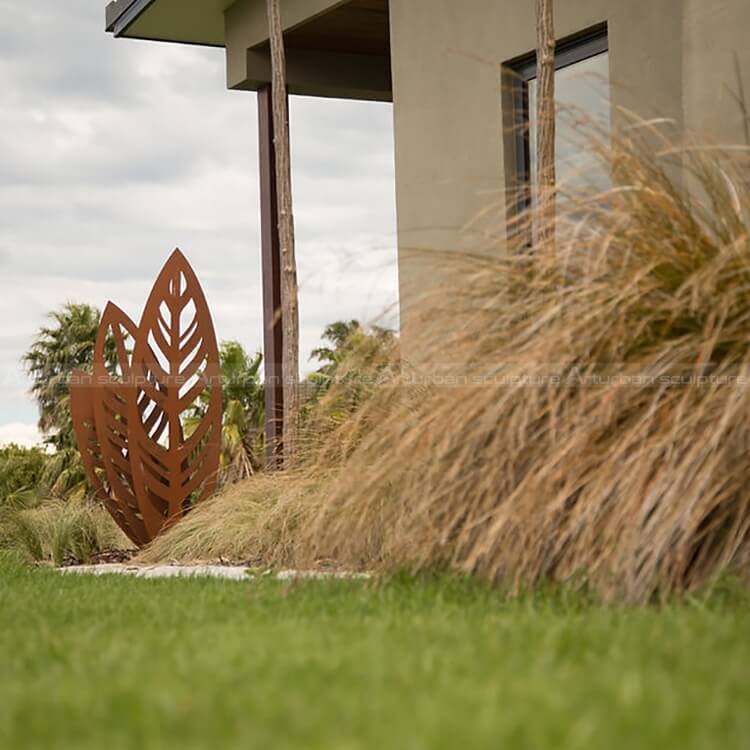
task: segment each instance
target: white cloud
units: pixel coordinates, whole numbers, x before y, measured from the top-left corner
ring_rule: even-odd
[[[41,442],[41,437],[35,424],[13,423],[0,425],[0,447],[13,443],[23,446],[30,447],[37,445]]]

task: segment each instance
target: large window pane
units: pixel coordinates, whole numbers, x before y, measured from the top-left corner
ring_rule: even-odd
[[[609,184],[609,175],[605,167],[595,158],[590,147],[589,137],[593,130],[607,134],[610,128],[609,59],[606,51],[558,69],[555,76],[555,92],[557,116],[556,125],[556,164],[558,184],[564,187],[606,189]],[[536,104],[537,82],[535,77],[528,80],[529,146],[530,177],[533,185],[536,171]]]

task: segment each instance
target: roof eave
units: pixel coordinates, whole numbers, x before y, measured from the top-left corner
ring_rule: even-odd
[[[125,33],[129,26],[156,0],[115,0],[106,6],[106,31],[112,33],[117,37]]]

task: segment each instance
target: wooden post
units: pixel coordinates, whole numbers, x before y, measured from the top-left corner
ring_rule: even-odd
[[[278,215],[278,230],[281,260],[281,294],[283,337],[283,356],[282,361],[284,396],[283,449],[284,463],[287,467],[293,462],[296,450],[299,409],[299,316],[294,224],[292,204],[291,163],[286,65],[280,0],[267,0],[267,9],[271,55],[272,101],[276,163],[276,180]]]
[[[555,163],[555,41],[553,13],[553,0],[536,0],[537,40],[537,110],[536,114],[537,136],[536,206],[538,211],[534,217],[535,241],[537,245],[554,241],[555,225],[555,186],[556,182]]]
[[[261,231],[261,253],[264,339],[265,411],[266,460],[269,468],[277,468],[281,465],[283,453],[284,396],[283,381],[283,330],[281,292],[281,259],[278,229],[278,210],[276,180],[276,157],[275,153],[271,87],[269,85],[260,89],[257,96],[259,123]]]

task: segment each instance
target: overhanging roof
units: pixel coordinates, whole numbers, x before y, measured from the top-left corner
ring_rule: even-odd
[[[120,37],[224,47],[228,42],[226,35],[225,12],[231,7],[229,25],[238,26],[243,23],[243,17],[251,19],[247,27],[262,26],[262,32],[253,29],[257,38],[248,41],[258,44],[266,40],[265,0],[142,0],[114,0],[106,6],[106,30]],[[308,36],[303,46],[356,46],[356,51],[368,54],[383,53],[383,41],[388,38],[387,0],[286,0],[283,19],[286,34],[301,26],[307,26],[323,15],[326,21],[311,28],[310,33],[296,34],[297,37]],[[288,43],[296,44],[296,40],[289,39]]]
[[[235,0],[201,0],[197,1],[183,0],[115,0],[106,6],[106,30],[117,36],[132,38],[224,47],[225,43],[224,12]]]
[[[282,18],[287,54],[287,80],[290,93],[303,95],[392,101],[389,11],[389,0],[284,0]],[[106,30],[120,37],[224,47],[227,52],[227,84],[230,89],[258,90],[271,80],[266,0],[115,0],[106,7]]]

